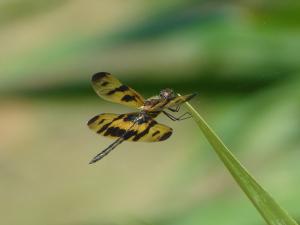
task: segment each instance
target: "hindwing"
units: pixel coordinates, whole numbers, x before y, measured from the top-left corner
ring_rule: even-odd
[[[90,129],[103,136],[109,137],[114,139],[121,137],[128,141],[156,142],[165,140],[171,136],[173,129],[165,125],[158,123],[153,119],[149,116],[144,117],[141,119],[136,120],[140,115],[140,113],[117,114],[105,113],[94,117],[88,121],[88,125]]]

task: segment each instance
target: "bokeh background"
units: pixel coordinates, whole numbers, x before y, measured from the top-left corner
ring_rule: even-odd
[[[0,205],[1,224],[12,225],[190,225],[198,224],[213,225],[259,225],[265,223],[237,186],[204,138],[192,119],[174,123],[163,116],[158,117],[159,122],[172,126],[175,131],[171,138],[162,143],[124,143],[106,158],[94,165],[87,165],[90,159],[112,141],[99,136],[87,129],[86,122],[95,115],[104,112],[123,113],[133,111],[131,109],[101,100],[93,91],[90,85],[91,74],[101,71],[108,71],[147,97],[157,94],[161,88],[169,87],[183,94],[197,91],[200,95],[191,102],[257,179],[295,219],[300,219],[300,127],[300,2],[295,0],[225,1],[166,0],[162,1],[130,0],[56,0],[48,1],[26,0],[1,0],[0,5]]]

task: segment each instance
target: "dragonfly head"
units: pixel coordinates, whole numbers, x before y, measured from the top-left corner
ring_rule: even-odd
[[[176,97],[176,95],[172,89],[167,88],[162,90],[161,90],[159,95],[161,99],[171,99],[175,97]]]

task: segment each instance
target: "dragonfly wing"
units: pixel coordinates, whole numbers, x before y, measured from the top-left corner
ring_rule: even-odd
[[[90,129],[103,136],[104,136],[115,139],[115,138],[122,137],[125,133],[127,131],[133,126],[135,120],[139,113],[121,114],[104,113],[99,115],[98,115],[89,120],[87,124],[88,125]],[[128,135],[124,137],[124,139],[128,139]]]
[[[148,116],[140,120],[136,120],[140,113],[118,114],[105,113],[96,116],[89,120],[88,124],[89,128],[93,130],[97,133],[103,136],[109,137],[115,139],[121,137],[125,140],[130,141],[154,142],[163,141],[170,137],[172,133],[172,128],[162,124],[157,123],[155,120]]]
[[[131,107],[137,108],[141,107],[144,103],[144,98],[137,92],[131,88],[121,83],[120,81],[110,74],[105,72],[101,72],[94,74],[92,77],[92,85],[96,93],[102,98],[108,101],[109,101],[125,105]]]
[[[149,117],[149,120],[141,124],[138,124],[138,126],[136,126],[136,134],[129,139],[131,141],[154,142],[156,142],[163,141],[169,138],[172,135],[173,129],[165,125],[158,123],[153,119]]]

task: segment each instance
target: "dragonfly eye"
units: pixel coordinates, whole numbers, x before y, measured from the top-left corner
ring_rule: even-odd
[[[160,97],[160,98],[164,99],[168,99],[176,97],[175,96],[174,91],[171,89],[167,88],[162,90],[161,90],[159,95]]]

